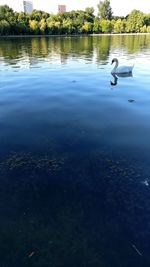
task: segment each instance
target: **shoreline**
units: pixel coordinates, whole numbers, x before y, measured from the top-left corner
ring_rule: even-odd
[[[73,37],[79,37],[96,36],[116,36],[120,35],[118,36],[133,35],[150,35],[150,33],[100,33],[98,34],[95,33],[91,34],[73,34],[67,35],[63,34],[57,35],[6,35],[0,36],[0,39],[5,38],[3,39],[10,38],[31,38],[35,37],[33,38],[46,37],[66,37],[64,38]]]

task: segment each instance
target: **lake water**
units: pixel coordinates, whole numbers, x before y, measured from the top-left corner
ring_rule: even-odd
[[[0,168],[0,267],[59,267],[63,266],[80,267],[150,267],[150,110],[150,35],[117,35],[115,36],[28,38],[14,38],[0,39]],[[115,56],[119,59],[120,64],[134,65],[133,77],[116,77],[111,76],[111,61]]]

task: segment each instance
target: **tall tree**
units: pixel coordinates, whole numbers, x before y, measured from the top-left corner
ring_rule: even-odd
[[[110,1],[108,0],[103,0],[105,1],[100,1],[98,5],[98,14],[100,18],[100,19],[111,20],[112,18],[112,13],[113,15],[112,9],[110,5]]]
[[[142,28],[144,24],[144,15],[141,11],[137,10],[133,10],[129,15],[127,21],[126,27],[126,31],[129,32],[135,33],[140,32],[140,28]]]
[[[11,16],[13,16],[13,8],[12,10],[9,6],[5,5],[0,5],[0,19],[3,20],[1,19],[6,19],[6,20]]]
[[[88,7],[86,8],[84,14],[85,12],[85,16],[87,20],[87,21],[93,23],[95,15],[94,17],[94,8],[92,7]]]

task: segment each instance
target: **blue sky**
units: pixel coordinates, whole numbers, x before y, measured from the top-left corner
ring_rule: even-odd
[[[85,7],[92,6],[96,9],[98,4],[99,0],[74,0],[76,1],[68,0],[32,0],[33,4],[34,4],[34,8],[44,10],[48,12],[57,12],[58,8],[58,4],[65,4],[67,8],[67,11],[78,9],[85,9]],[[122,15],[124,16],[130,13],[133,9],[137,9],[142,11],[145,13],[150,13],[150,0],[110,0],[110,2],[113,12],[114,15]],[[0,4],[8,3],[15,7],[17,9],[19,6],[19,2],[22,0],[0,0]]]

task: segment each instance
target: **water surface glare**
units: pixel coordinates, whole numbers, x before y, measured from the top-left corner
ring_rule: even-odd
[[[28,266],[37,267],[58,267],[62,266],[83,267],[150,267],[150,164],[150,74],[150,35],[118,35],[111,36],[28,38],[0,38],[0,45],[0,148],[0,267],[24,267]],[[115,56],[119,59],[120,64],[127,65],[134,64],[133,77],[112,77],[111,72],[111,61]]]

